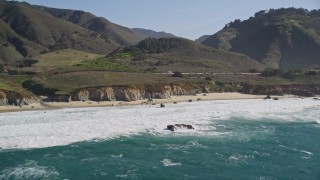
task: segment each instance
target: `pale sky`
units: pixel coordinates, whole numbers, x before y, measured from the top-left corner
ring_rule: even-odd
[[[203,35],[209,34],[213,34],[223,28],[225,24],[236,19],[246,20],[256,12],[272,8],[291,7],[311,9],[320,9],[320,0],[24,0],[29,3],[36,5],[42,5],[50,7],[69,9],[81,10],[89,12],[98,16],[104,17],[110,21],[120,25],[132,28],[136,27],[155,30],[156,31],[164,31],[175,34],[175,35],[193,40]]]

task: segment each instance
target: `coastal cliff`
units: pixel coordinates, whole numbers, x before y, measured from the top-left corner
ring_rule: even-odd
[[[37,102],[39,102],[39,99],[37,97],[27,96],[22,95],[16,92],[5,90],[1,90],[0,88],[0,106],[11,105],[19,106],[26,105]]]
[[[182,84],[171,84],[169,85],[156,85],[158,86],[145,85],[133,87],[126,86],[104,87],[99,87],[85,88],[81,89],[76,92],[69,94],[59,95],[55,95],[48,98],[48,101],[66,102],[75,101],[131,101],[149,99],[167,99],[172,96],[191,95],[195,95],[198,93],[207,93],[213,91],[209,87],[195,84],[190,85]]]
[[[312,97],[316,95],[320,95],[320,85],[312,84],[314,85],[298,85],[300,84],[294,85],[280,85],[276,86],[270,85],[271,86],[257,85],[252,85],[246,84],[242,86],[241,92],[247,94],[267,95],[265,94],[274,95],[279,95],[290,94],[299,96]]]
[[[107,101],[124,101],[128,102],[132,101],[150,99],[168,99],[172,96],[179,96],[188,95],[193,96],[200,93],[227,92],[240,92],[245,94],[266,95],[279,95],[290,94],[300,96],[311,97],[316,95],[320,95],[320,85],[269,85],[271,86],[263,85],[257,85],[226,83],[228,84],[215,83],[209,82],[211,83],[190,83],[164,84],[148,85],[126,86],[93,87],[83,88],[76,90],[71,93],[54,93],[46,95],[46,98],[42,101],[51,102],[94,101],[98,102]],[[41,101],[35,96],[25,96],[18,93],[6,90],[0,90],[0,106],[11,105],[20,106]],[[44,95],[35,93],[42,90],[37,86],[36,91],[31,91],[38,96]]]
[[[172,96],[193,95],[200,93],[227,92],[234,92],[239,91],[246,94],[268,95],[279,95],[290,94],[299,96],[312,97],[316,95],[320,95],[320,85],[289,85],[273,86],[251,85],[243,85],[241,86],[233,84],[234,88],[230,88],[231,84],[220,86],[210,86],[203,84],[171,84],[169,85],[160,85],[156,88],[147,85],[134,87],[106,87],[86,88],[80,89],[80,90],[69,95],[60,95],[53,97],[54,102],[55,101],[67,102],[72,101],[130,101],[149,99],[168,99]]]

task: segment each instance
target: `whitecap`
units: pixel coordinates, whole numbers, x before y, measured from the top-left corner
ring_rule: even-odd
[[[261,180],[276,180],[277,178],[270,177],[266,176],[263,176],[256,179]]]
[[[169,159],[164,159],[161,161],[163,164],[163,166],[168,167],[175,166],[179,166],[182,164],[180,163],[174,163]]]
[[[301,152],[308,155],[312,156],[314,154],[311,152],[302,150],[299,152]]]
[[[187,142],[187,144],[182,145],[172,144],[168,144],[167,147],[168,150],[182,150],[184,151],[190,149],[205,149],[208,147],[206,146],[201,144],[196,140],[192,141]]]
[[[123,154],[118,154],[120,155],[111,155],[112,158],[122,158],[123,156]]]
[[[247,160],[250,159],[252,159],[256,157],[253,155],[244,155],[236,153],[234,154],[233,154],[228,158],[229,162],[230,162],[234,165],[243,164],[247,164]]]
[[[116,177],[121,178],[128,178],[128,175],[126,174],[119,174],[117,175],[116,176]]]

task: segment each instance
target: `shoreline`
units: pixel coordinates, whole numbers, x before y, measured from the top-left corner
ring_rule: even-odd
[[[93,101],[89,101],[81,102],[83,101],[61,102],[45,102],[35,103],[23,106],[9,106],[11,105],[4,106],[0,106],[0,113],[13,112],[29,111],[46,110],[50,110],[68,108],[74,108],[97,107],[104,107],[123,106],[127,106],[150,105],[158,105],[162,103],[165,104],[171,103],[188,102],[204,101],[225,100],[258,99],[262,99],[266,97],[266,95],[259,95],[245,94],[234,92],[228,93],[203,93],[192,96],[191,95],[177,96],[172,96],[168,99],[153,99],[152,101],[144,100],[138,100],[129,102],[121,101],[103,101],[99,102]],[[286,98],[298,98],[294,95],[285,95],[283,96],[271,96],[271,98],[277,98],[281,99]]]

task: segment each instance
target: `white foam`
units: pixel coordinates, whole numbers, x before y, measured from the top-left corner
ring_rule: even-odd
[[[256,157],[253,155],[245,155],[237,154],[233,154],[228,158],[229,162],[230,162],[234,165],[242,164],[246,164],[248,159],[253,159]]]
[[[59,173],[52,167],[39,166],[35,161],[31,161],[29,160],[22,164],[16,167],[12,167],[7,168],[0,172],[0,179],[53,179],[59,175]]]
[[[111,155],[112,158],[122,158],[123,156],[123,154],[118,154],[120,155]]]
[[[170,144],[167,145],[167,149],[172,150],[181,150],[196,149],[205,149],[208,147],[201,144],[200,145],[198,141],[188,141],[190,142],[186,142],[188,143],[184,145]]]
[[[163,166],[168,167],[175,166],[179,166],[182,164],[180,163],[174,163],[169,159],[164,159],[161,161],[163,164]]]
[[[65,109],[49,111],[37,111],[10,113],[6,113],[0,114],[0,148],[4,149],[25,148],[35,148],[64,145],[80,141],[108,139],[117,137],[135,135],[141,133],[149,133],[159,135],[179,136],[190,135],[223,136],[233,133],[219,132],[215,132],[214,123],[234,117],[242,117],[249,118],[253,120],[262,120],[265,118],[273,119],[277,121],[309,121],[314,122],[319,118],[320,102],[309,99],[285,99],[277,101],[253,100],[242,100],[214,101],[172,104],[166,105],[166,108],[158,108],[154,106],[120,107],[92,108],[70,109]],[[191,124],[196,130],[186,130],[182,129],[175,132],[164,130],[168,124],[182,124]]]
[[[312,156],[314,154],[311,152],[302,150],[299,152],[301,152],[308,155]]]

